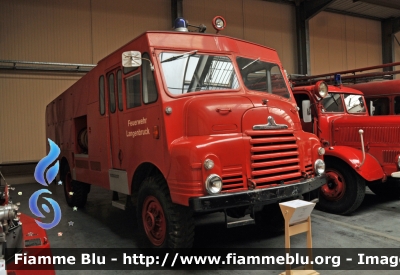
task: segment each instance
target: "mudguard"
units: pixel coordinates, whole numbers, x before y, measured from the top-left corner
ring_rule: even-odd
[[[368,181],[372,181],[381,179],[385,176],[382,168],[378,161],[371,155],[367,153],[364,154],[366,158],[364,164],[359,168],[358,168],[361,163],[363,159],[362,152],[361,150],[350,147],[344,146],[334,146],[327,148],[325,155],[327,157],[332,156],[340,159],[347,163],[351,167],[363,178]]]

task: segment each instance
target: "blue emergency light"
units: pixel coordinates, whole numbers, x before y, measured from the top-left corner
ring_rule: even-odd
[[[187,25],[187,23],[185,19],[181,17],[179,17],[175,19],[174,23],[174,27],[175,31],[177,31],[188,32]]]
[[[334,84],[335,86],[339,86],[342,85],[341,76],[340,74],[335,74],[334,77]]]

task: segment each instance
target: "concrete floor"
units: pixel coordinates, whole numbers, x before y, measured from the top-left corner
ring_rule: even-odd
[[[135,215],[130,211],[124,211],[111,206],[111,192],[93,186],[85,208],[74,211],[66,205],[62,186],[53,185],[49,188],[52,192],[52,198],[58,202],[62,211],[62,219],[59,225],[47,231],[52,248],[136,248],[138,244]],[[352,216],[338,216],[314,210],[312,216],[313,246],[317,248],[398,248],[400,244],[400,201],[380,199],[367,189],[366,197],[362,205]],[[284,234],[267,235],[252,225],[226,229],[223,215],[217,213],[212,215],[200,216],[196,221],[195,242],[193,247],[221,248],[280,248],[284,246]],[[39,183],[14,185],[16,191],[12,191],[13,202],[21,202],[20,211],[31,216],[28,203],[30,195],[37,190],[43,188]],[[162,274],[227,274],[231,275],[247,273],[252,274],[278,274],[282,271],[252,271],[234,270],[184,271],[162,270]],[[98,275],[109,274],[159,274],[161,271],[66,271],[58,270],[56,275],[73,274],[94,274]],[[364,274],[399,274],[399,271],[352,271],[330,270],[328,271],[320,271],[321,274],[351,274],[355,273]],[[298,235],[291,238],[292,247],[305,247],[305,235]],[[74,221],[73,227],[68,225],[68,221]],[[59,237],[57,232],[63,232],[63,236]],[[22,191],[22,195],[17,194]]]

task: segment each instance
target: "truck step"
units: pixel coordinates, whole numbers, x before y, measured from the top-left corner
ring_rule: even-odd
[[[117,191],[113,191],[112,196],[112,206],[113,206],[120,209],[125,210],[126,208],[126,202],[127,196],[123,194],[119,194]]]
[[[121,201],[114,201],[113,199],[112,203],[112,207],[113,206],[120,209],[125,210],[126,206],[126,203]]]
[[[247,218],[245,219],[237,220],[235,221],[227,222],[227,228],[230,228],[242,226],[251,224],[255,224],[255,220],[251,218]]]

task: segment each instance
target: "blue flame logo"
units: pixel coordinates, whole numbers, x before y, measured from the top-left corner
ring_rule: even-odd
[[[54,180],[59,170],[59,160],[53,166],[49,167],[58,157],[60,153],[59,147],[50,139],[48,140],[50,147],[50,151],[48,155],[39,161],[35,169],[34,176],[37,182],[46,187]],[[54,200],[50,198],[44,197],[45,200],[51,205],[54,210],[54,220],[50,223],[43,223],[37,220],[34,221],[42,228],[46,230],[50,229],[54,227],[60,222],[61,218],[61,210],[59,204]],[[29,207],[32,213],[36,216],[40,218],[44,218],[45,217],[41,212],[38,207],[38,200],[40,195],[44,193],[53,194],[47,189],[41,189],[32,194],[29,200]],[[50,213],[50,210],[47,204],[42,203],[41,207],[46,213]]]

